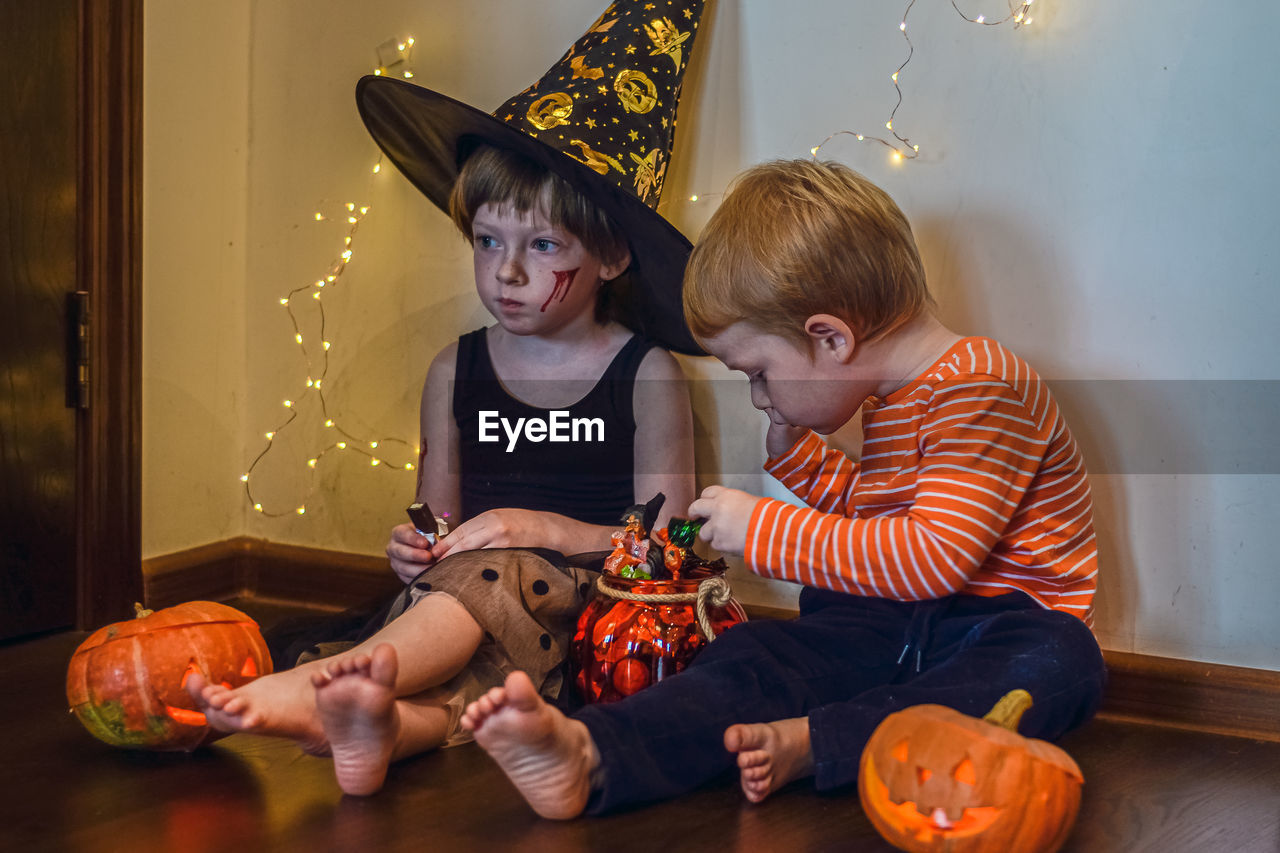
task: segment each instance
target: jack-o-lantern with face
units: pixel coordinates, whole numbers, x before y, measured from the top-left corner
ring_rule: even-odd
[[[200,673],[207,682],[235,688],[273,670],[269,651],[256,623],[240,610],[216,602],[194,601],[154,612],[135,605],[137,618],[109,625],[91,634],[74,652],[67,671],[66,692],[70,709],[92,735],[113,746],[157,750],[192,750],[224,735],[208,726],[206,716],[197,709],[185,686],[192,673]]]
[[[1018,689],[1006,696],[981,720],[939,705],[917,705],[886,717],[874,732],[862,754],[858,790],[866,814],[883,837],[899,849],[919,852],[976,853],[983,850],[1004,853],[1050,853],[1061,848],[1075,820],[1084,779],[1074,760],[1062,750],[1046,742],[1020,736],[1015,732],[1022,714],[1031,703],[1030,694]]]

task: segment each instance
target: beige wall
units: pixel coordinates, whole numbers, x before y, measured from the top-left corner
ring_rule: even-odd
[[[912,219],[944,318],[959,330],[999,337],[1062,383],[1064,401],[1093,467],[1100,545],[1104,553],[1098,632],[1106,647],[1264,668],[1280,668],[1280,579],[1265,534],[1277,525],[1280,504],[1274,450],[1265,458],[1235,454],[1256,436],[1240,432],[1231,417],[1240,409],[1239,382],[1270,379],[1277,363],[1277,165],[1253,144],[1276,136],[1265,25],[1278,13],[1259,0],[1218,19],[1190,0],[1175,0],[1154,12],[1091,0],[1039,3],[1032,28],[972,27],[947,4],[917,5],[909,17],[916,56],[901,77],[905,93],[896,126],[922,147],[920,161],[895,167],[881,148],[839,137],[823,149],[888,188]],[[341,250],[343,226],[312,218],[348,201],[369,205],[347,272],[327,295],[330,412],[360,436],[416,436],[417,396],[430,355],[486,317],[472,293],[467,253],[444,217],[414,193],[392,169],[371,175],[376,150],[359,123],[351,96],[355,80],[375,64],[374,47],[389,38],[414,35],[416,80],[486,109],[534,81],[588,25],[604,0],[371,0],[148,4],[146,37],[145,452],[144,550],[148,557],[244,533],[290,543],[378,553],[412,493],[412,474],[370,466],[364,457],[325,457],[303,516],[254,514],[237,479],[283,416],[282,399],[302,399],[299,422],[260,468],[261,493],[285,511],[302,502],[310,478],[304,465],[324,440],[312,399],[301,397],[307,373],[279,297],[315,279]],[[730,176],[759,159],[806,156],[829,132],[880,130],[895,97],[888,76],[903,59],[899,17],[905,4],[720,0],[710,5],[682,104],[681,127],[663,210],[692,239],[713,209]],[[704,382],[695,391],[700,477],[776,494],[758,471],[762,424],[738,382]],[[750,601],[787,604],[795,592],[767,582],[735,577],[739,596]],[[728,379],[708,360],[684,360],[691,375]],[[1234,421],[1259,419],[1256,399]]]

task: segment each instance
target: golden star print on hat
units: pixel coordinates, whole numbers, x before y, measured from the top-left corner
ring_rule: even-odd
[[[488,144],[513,150],[558,174],[612,216],[629,240],[633,261],[627,275],[629,286],[621,290],[623,323],[677,352],[703,354],[684,323],[680,293],[683,272],[691,247],[688,240],[656,211],[673,146],[678,100],[704,6],[702,0],[617,0],[595,22],[541,78],[489,114],[421,86],[388,77],[366,76],[357,84],[357,102],[362,120],[381,149],[403,174],[437,206],[447,211],[448,198],[461,164],[478,145]]]

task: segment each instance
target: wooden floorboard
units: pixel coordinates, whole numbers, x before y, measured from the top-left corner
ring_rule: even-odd
[[[819,796],[805,783],[796,783],[758,806],[747,804],[727,777],[682,799],[603,818],[557,823],[536,819],[480,749],[470,745],[420,756],[393,766],[384,790],[374,798],[344,798],[334,782],[329,761],[304,755],[290,743],[236,734],[192,755],[133,752],[111,748],[91,738],[67,711],[63,684],[66,662],[84,634],[66,633],[0,647],[0,671],[8,688],[0,694],[0,719],[6,723],[0,763],[0,849],[67,851],[328,851],[363,850],[670,851],[690,850],[767,851],[892,850],[878,837],[861,811],[855,790]],[[1087,853],[1202,853],[1273,853],[1280,850],[1280,743],[1097,719],[1060,743],[1079,763],[1087,780],[1080,815],[1065,850]],[[258,605],[254,615],[266,620],[287,611]]]

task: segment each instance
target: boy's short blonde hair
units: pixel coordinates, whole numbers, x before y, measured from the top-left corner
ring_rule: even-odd
[[[606,213],[556,174],[536,163],[509,150],[486,145],[478,147],[463,163],[449,199],[449,212],[456,226],[469,241],[474,238],[473,225],[475,215],[482,205],[509,206],[521,216],[536,210],[543,213],[553,226],[570,231],[597,259],[610,264],[624,256],[627,250],[627,241],[621,230]]]
[[[874,340],[913,318],[932,303],[919,253],[905,215],[885,192],[852,170],[838,163],[799,160],[764,163],[741,174],[697,241],[686,270],[683,299],[687,322],[696,337],[709,338],[737,322],[746,321],[764,332],[799,342],[808,341],[803,326],[811,315],[827,313],[845,320],[861,340]]]

